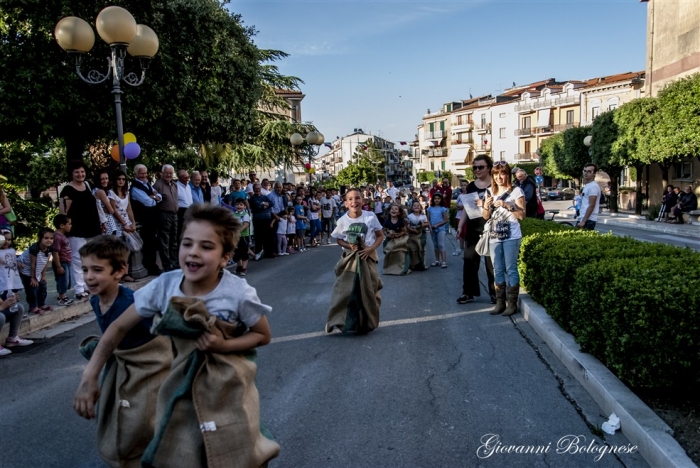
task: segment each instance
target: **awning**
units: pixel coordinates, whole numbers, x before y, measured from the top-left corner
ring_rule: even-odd
[[[451,147],[449,156],[447,162],[455,164],[464,163],[466,158],[469,151],[469,147],[461,147],[459,148]]]
[[[442,138],[438,138],[428,139],[423,143],[423,147],[428,148],[437,147],[441,146],[445,138],[444,137]]]
[[[537,126],[540,127],[545,127],[549,126],[550,116],[550,111],[551,110],[548,109],[544,110],[539,110],[538,113],[538,122]]]
[[[423,142],[422,145],[424,148],[432,148],[434,145],[433,141],[429,140],[427,140]]]

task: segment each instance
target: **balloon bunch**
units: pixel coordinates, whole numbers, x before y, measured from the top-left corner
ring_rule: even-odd
[[[315,172],[315,168],[311,167],[311,165],[310,163],[306,163],[304,166],[305,168],[305,172],[307,173],[314,174]]]
[[[131,160],[136,158],[140,155],[141,149],[137,142],[135,134],[129,132],[124,134],[123,138],[124,142],[124,154],[126,159]],[[120,162],[120,157],[119,144],[112,146],[111,153],[111,158],[117,162]]]

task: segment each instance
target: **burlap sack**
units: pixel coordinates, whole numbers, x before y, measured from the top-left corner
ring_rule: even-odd
[[[245,354],[220,354],[198,351],[195,347],[195,339],[205,331],[219,330],[226,339],[240,336],[245,330],[211,316],[201,300],[173,297],[167,312],[160,321],[155,320],[152,332],[170,336],[176,351],[170,374],[161,387],[158,398],[156,433],[143,458],[143,466],[163,468],[175,467],[242,468],[260,467],[279,454],[279,445],[262,434],[259,413],[259,397],[255,382],[257,366],[254,361],[255,351],[250,351]]]
[[[389,239],[384,248],[383,273],[385,275],[405,275],[409,273],[410,259],[408,255],[408,247],[407,249],[408,235]]]
[[[407,248],[408,252],[410,269],[414,271],[422,271],[426,269],[425,264],[425,254],[426,236],[424,231],[422,231],[418,234],[409,234],[407,242]]]
[[[332,330],[335,326],[344,332],[356,331],[362,333],[366,333],[378,327],[379,323],[379,313],[381,302],[380,291],[383,286],[377,270],[378,257],[375,250],[367,260],[361,260],[358,254],[346,249],[335,267],[336,280],[334,284],[330,308],[327,321],[326,330]]]
[[[129,350],[116,349],[104,369],[100,387],[101,391],[97,409],[97,429],[98,452],[106,464],[111,467],[140,467],[142,455],[154,435],[156,412],[157,396],[161,385],[169,373],[172,359],[171,341],[165,337],[156,337],[140,347]],[[80,346],[81,353],[89,359],[100,338],[92,336],[84,339]]]

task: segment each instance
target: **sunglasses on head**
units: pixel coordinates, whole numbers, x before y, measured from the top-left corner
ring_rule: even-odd
[[[508,163],[505,161],[495,161],[493,164],[494,167],[498,167],[503,166],[503,167],[507,166]]]

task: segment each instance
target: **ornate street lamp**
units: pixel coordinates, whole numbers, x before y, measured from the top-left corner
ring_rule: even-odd
[[[306,154],[305,155],[308,159],[309,168],[312,167],[313,158],[318,154],[320,146],[324,143],[325,139],[323,134],[313,131],[308,133],[304,138],[301,134],[297,133],[292,134],[289,139],[293,147],[298,151],[300,146],[306,141],[307,145],[303,150]],[[309,172],[309,184],[311,184],[312,178],[311,172]]]
[[[103,9],[96,18],[96,28],[101,38],[110,45],[111,54],[107,59],[108,65],[105,74],[95,70],[90,70],[85,77],[80,69],[84,55],[92,49],[95,39],[93,30],[87,22],[77,17],[65,17],[56,24],[54,35],[60,47],[73,56],[77,75],[85,82],[91,84],[100,84],[111,78],[114,97],[120,159],[120,169],[126,173],[121,106],[121,81],[133,87],[143,84],[150,61],[157,52],[159,47],[158,37],[152,29],[145,25],[137,24],[132,15],[125,9],[113,5]],[[141,72],[140,76],[133,72],[125,73],[124,61],[127,53],[139,61]]]

